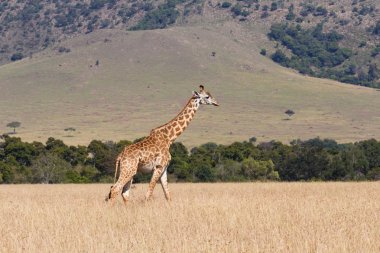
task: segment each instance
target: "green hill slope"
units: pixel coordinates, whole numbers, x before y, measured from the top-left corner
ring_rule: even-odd
[[[228,143],[256,136],[259,141],[277,139],[283,141],[289,141],[296,138],[333,138],[341,142],[380,137],[380,116],[377,109],[380,105],[380,91],[344,84],[333,81],[302,76],[291,70],[281,67],[259,53],[259,48],[251,37],[234,23],[227,23],[212,27],[177,27],[164,30],[144,31],[129,31],[101,30],[64,41],[56,47],[70,48],[70,53],[58,53],[56,48],[48,49],[27,59],[0,66],[0,132],[9,132],[5,124],[15,120],[22,122],[17,135],[26,140],[45,141],[50,135],[71,144],[86,144],[93,139],[109,140],[134,139],[148,134],[151,129],[166,122],[176,115],[199,84],[204,84],[219,101],[220,107],[202,107],[187,130],[178,140],[190,146],[208,142]],[[289,108],[296,112],[289,121],[284,113]],[[73,127],[77,130],[69,133],[63,129]]]
[[[60,0],[17,0],[0,2],[0,65],[32,56],[37,52],[57,46],[62,40],[104,29],[135,30],[159,29],[176,26],[183,26],[194,23],[203,25],[222,24],[227,20],[239,26],[246,27],[255,32],[260,42],[256,40],[250,42],[256,45],[261,45],[260,50],[265,51],[267,56],[282,65],[299,71],[310,76],[327,78],[347,83],[376,88],[380,88],[380,0],[342,0],[338,1],[296,0],[291,1],[275,0],[128,0],[121,1],[111,0],[66,1]],[[57,50],[66,51],[65,47]],[[270,38],[266,35],[270,32]]]

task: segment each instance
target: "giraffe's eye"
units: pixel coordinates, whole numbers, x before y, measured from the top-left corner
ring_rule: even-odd
[[[207,96],[206,99],[209,99],[211,97]]]

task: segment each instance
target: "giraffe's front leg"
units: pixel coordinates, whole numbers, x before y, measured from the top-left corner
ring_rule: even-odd
[[[171,198],[170,193],[168,188],[167,175],[167,167],[164,172],[163,172],[161,177],[160,180],[163,191],[164,191],[165,197],[167,201],[171,201]]]
[[[147,193],[146,194],[145,199],[148,201],[151,197],[153,193],[153,191],[155,187],[157,182],[160,178],[164,170],[164,167],[161,165],[157,165],[153,173],[153,175],[150,181]]]

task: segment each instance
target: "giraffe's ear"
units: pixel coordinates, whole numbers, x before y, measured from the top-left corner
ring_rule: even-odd
[[[200,96],[198,92],[197,91],[193,91],[193,96],[199,98]]]

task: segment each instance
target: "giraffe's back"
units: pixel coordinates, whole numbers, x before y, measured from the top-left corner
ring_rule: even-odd
[[[127,163],[129,159],[137,162],[138,166],[138,170],[144,173],[148,173],[153,171],[155,167],[163,162],[170,160],[169,145],[162,141],[155,135],[151,135],[139,142],[126,146],[121,155],[121,160]]]

